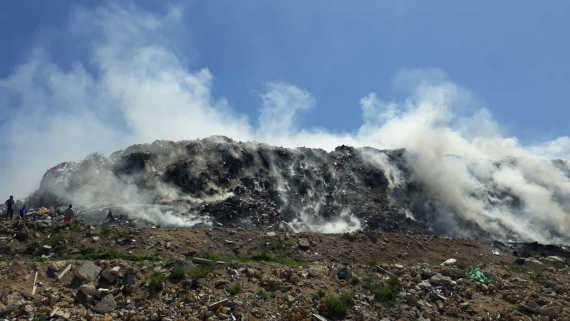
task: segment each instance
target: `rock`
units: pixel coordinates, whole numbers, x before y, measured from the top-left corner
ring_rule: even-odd
[[[428,289],[432,287],[431,283],[429,281],[425,280],[421,281],[423,282],[418,283],[417,287],[418,286],[421,289]]]
[[[430,278],[430,283],[434,285],[450,287],[450,286],[454,285],[455,282],[448,277],[444,276],[439,273],[437,273]]]
[[[540,307],[536,302],[532,301],[528,301],[521,304],[520,303],[519,308],[522,312],[529,313],[538,313],[540,309]]]
[[[108,268],[102,271],[100,276],[101,280],[102,280],[108,284],[112,285],[116,283],[118,279],[118,272],[116,272],[111,269]]]
[[[68,264],[66,261],[53,261],[52,263],[51,261],[50,267],[54,270],[58,272],[63,270]]]
[[[541,280],[540,282],[544,287],[549,288],[556,288],[558,283],[552,280],[547,279],[545,280]]]
[[[540,261],[534,258],[517,258],[514,263],[520,265],[530,265],[543,266],[544,264]]]
[[[248,267],[247,269],[246,267],[245,273],[248,277],[253,278],[258,276],[259,274],[260,273],[256,270],[252,268]]]
[[[66,320],[67,320],[71,318],[71,314],[70,312],[65,310],[61,310],[57,309],[58,310],[53,310],[56,312],[52,315]]]
[[[558,256],[548,256],[543,260],[555,267],[560,268],[564,268],[566,265],[566,260]]]
[[[308,240],[304,238],[302,238],[298,240],[298,245],[301,250],[308,250],[310,248],[310,244]]]
[[[305,308],[298,307],[294,307],[288,312],[287,317],[287,321],[299,321],[306,320],[306,319],[311,313],[311,311]]]
[[[8,306],[17,306],[22,304],[23,303],[22,300],[23,298],[21,294],[17,292],[13,292],[5,297],[4,300],[4,304]]]
[[[93,284],[85,284],[81,286],[80,285],[79,292],[85,293],[83,294],[94,296],[98,294],[98,292],[96,288]]]
[[[229,285],[230,282],[226,280],[222,279],[218,279],[220,280],[216,280],[214,284],[215,288],[223,288]]]
[[[75,298],[75,301],[82,304],[91,303],[98,294],[98,292],[94,285],[90,284],[85,284],[80,286]]]
[[[281,287],[282,283],[283,282],[279,279],[265,274],[261,276],[261,286],[265,288],[270,291],[276,290],[277,289]]]
[[[76,276],[81,280],[83,281],[92,282],[96,280],[99,275],[101,271],[101,268],[94,264],[93,262],[89,261],[85,261],[76,272]]]
[[[107,313],[111,312],[116,309],[117,305],[112,294],[108,294],[110,295],[105,296],[102,300],[95,305],[94,310],[95,312],[102,313]]]
[[[447,268],[449,269],[442,270],[441,273],[443,275],[450,277],[455,280],[461,278],[465,276],[465,272],[463,270],[455,268]]]
[[[330,271],[329,270],[326,265],[318,264],[313,264],[309,266],[308,269],[309,276],[313,277],[317,277],[328,273]]]
[[[422,279],[428,279],[432,277],[435,273],[431,269],[427,268],[423,268],[425,269],[422,269],[420,274]]]

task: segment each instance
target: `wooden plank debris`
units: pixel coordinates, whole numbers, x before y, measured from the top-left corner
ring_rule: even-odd
[[[223,299],[219,301],[213,303],[208,306],[209,309],[212,310],[216,309],[218,307],[228,301],[227,297],[226,299]]]
[[[36,283],[37,283],[38,272],[36,270],[33,284],[32,292],[32,296],[34,296],[37,289]]]
[[[313,312],[312,316],[319,321],[329,321],[326,318],[318,314],[314,313]]]
[[[71,269],[72,265],[70,264],[69,264],[58,277],[58,280],[62,280],[60,279]]]
[[[396,275],[389,271],[378,265],[375,265],[376,268],[382,272],[391,276],[396,277]]]

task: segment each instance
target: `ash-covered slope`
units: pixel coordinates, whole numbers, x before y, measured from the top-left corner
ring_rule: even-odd
[[[34,206],[60,206],[67,203],[74,203],[85,219],[101,222],[110,208],[116,214],[127,214],[141,224],[145,223],[178,226],[190,226],[201,224],[263,228],[279,226],[297,231],[342,232],[359,230],[442,234],[457,237],[475,237],[528,240],[528,234],[523,233],[510,218],[525,210],[525,202],[511,190],[495,184],[488,176],[477,178],[480,185],[475,191],[468,191],[467,196],[481,202],[494,211],[509,211],[508,219],[502,220],[500,216],[481,212],[479,216],[465,215],[462,208],[442,194],[438,187],[422,180],[425,175],[417,175],[416,156],[403,150],[382,150],[341,146],[331,152],[306,148],[287,149],[251,142],[236,142],[224,137],[211,137],[206,139],[180,142],[158,141],[151,144],[135,145],[112,154],[109,158],[99,155],[92,155],[78,163],[73,162],[63,163],[47,171],[38,190],[29,197]],[[537,227],[545,238],[565,241],[564,229],[544,224]],[[511,166],[515,160],[494,163],[494,167]],[[568,172],[567,163],[560,161],[555,164]]]

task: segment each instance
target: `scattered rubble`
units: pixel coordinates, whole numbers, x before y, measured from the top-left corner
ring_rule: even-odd
[[[236,229],[144,229],[124,227],[96,227],[83,224],[66,225],[51,223],[40,227],[36,222],[5,223],[0,228],[0,243],[0,320],[291,320],[295,321],[356,320],[570,320],[570,273],[568,257],[548,251],[544,257],[535,252],[524,260],[503,250],[501,255],[492,254],[493,241],[454,240],[429,236],[398,234],[383,234],[374,239],[360,232],[349,235],[295,234],[279,231],[248,231]],[[470,278],[469,271],[479,271],[490,278],[486,284]],[[51,248],[37,253],[29,248],[51,244]],[[17,228],[29,237],[16,239],[13,232]],[[453,265],[440,264],[451,257],[456,260]],[[95,244],[92,239],[93,234],[101,237]]]

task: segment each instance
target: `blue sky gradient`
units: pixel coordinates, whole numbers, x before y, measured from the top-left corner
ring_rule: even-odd
[[[263,140],[260,121],[280,110],[287,115],[285,124],[299,131],[325,131],[330,134],[349,135],[362,130],[364,99],[372,93],[382,102],[405,101],[410,97],[410,88],[398,86],[398,74],[412,70],[427,70],[422,79],[435,77],[458,88],[469,96],[468,113],[478,113],[481,108],[503,137],[515,137],[519,145],[532,146],[568,136],[570,77],[570,44],[567,33],[570,28],[570,3],[561,0],[544,3],[509,1],[436,1],[213,1],[162,2],[150,1],[124,2],[90,1],[5,1],[0,12],[0,26],[3,48],[0,53],[0,148],[15,152],[0,161],[0,179],[10,180],[19,157],[31,157],[39,137],[49,136],[41,132],[23,138],[14,133],[27,127],[25,120],[32,114],[29,127],[39,127],[53,117],[74,116],[68,121],[76,123],[101,124],[100,134],[105,143],[93,142],[87,133],[81,132],[86,139],[69,142],[68,152],[46,147],[38,152],[54,154],[29,166],[33,176],[62,160],[82,157],[90,151],[107,153],[128,143],[145,142],[160,138],[178,138],[182,135],[162,135],[162,129],[142,134],[129,106],[138,106],[131,88],[118,91],[108,86],[122,84],[115,76],[143,69],[145,82],[160,75],[160,67],[180,76],[174,83],[180,84],[185,76],[192,75],[206,94],[171,100],[182,105],[185,98],[216,111],[216,120],[231,114],[236,123],[244,122],[232,132],[251,131],[242,137]],[[127,68],[138,48],[159,48],[160,54],[149,59],[150,69],[141,68],[140,61]],[[193,131],[182,137],[192,139],[201,136],[199,131]],[[291,102],[298,104],[289,115],[285,109]],[[46,127],[57,129],[63,118]],[[214,127],[203,131],[205,135],[217,131]],[[80,83],[83,89],[75,90],[72,85]],[[111,54],[100,52],[112,46]],[[126,103],[122,99],[131,95],[133,99]],[[29,191],[29,186],[15,190]],[[21,72],[28,65],[30,72]]]

